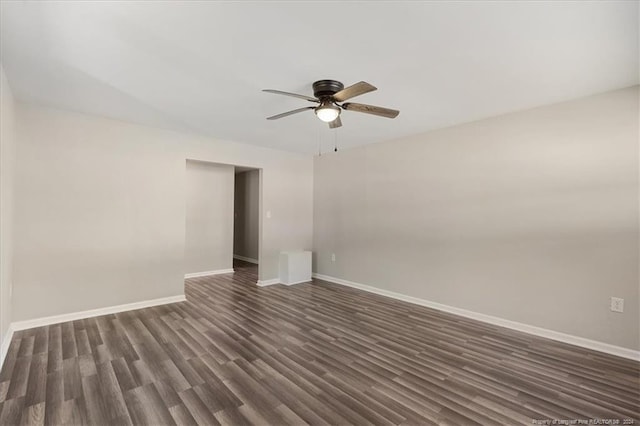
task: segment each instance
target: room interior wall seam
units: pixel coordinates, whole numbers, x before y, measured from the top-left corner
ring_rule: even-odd
[[[226,274],[235,272],[233,268],[228,268],[230,269],[222,269],[218,270],[206,271],[185,274],[185,279],[193,278],[210,276],[217,275]]]
[[[14,280],[13,270],[15,237],[14,233],[15,219],[15,172],[17,137],[15,109],[15,100],[11,86],[4,71],[2,64],[0,64],[0,167],[0,339],[3,345],[11,335],[10,326],[13,315],[13,304],[12,304]]]
[[[406,302],[446,312],[490,324],[561,342],[633,360],[640,361],[640,351],[635,350],[564,333],[497,317],[467,310],[419,298],[398,293],[359,283],[317,273],[312,273],[313,278],[357,289]]]

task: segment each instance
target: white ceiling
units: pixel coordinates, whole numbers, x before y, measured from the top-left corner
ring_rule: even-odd
[[[382,141],[486,117],[638,84],[638,1],[550,2],[245,2],[2,2],[1,19],[2,62],[16,98],[25,101],[247,143],[310,154],[317,152],[319,140],[328,151],[335,135],[311,111],[270,122],[265,117],[308,105],[307,101],[260,92],[264,87],[312,95],[311,83],[317,79],[334,78],[348,85],[364,79],[379,90],[352,100],[402,110],[395,120],[347,111],[342,114],[343,127],[338,130],[339,145],[344,148]]]

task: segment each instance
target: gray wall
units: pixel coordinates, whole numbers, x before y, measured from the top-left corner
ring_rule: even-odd
[[[258,261],[259,205],[259,170],[253,170],[235,174],[235,196],[234,200],[235,208],[233,254],[257,261]]]
[[[15,149],[14,100],[7,80],[4,71],[0,65],[0,344],[4,343],[4,339],[11,320],[11,293],[13,277],[12,271],[13,253],[13,219],[14,199],[13,190]]]
[[[263,169],[263,206],[272,213],[271,219],[263,218],[260,278],[266,280],[278,277],[278,252],[292,246],[311,248],[312,230],[313,159],[305,156],[131,124],[98,117],[33,106],[17,103],[16,108],[17,141],[16,157],[14,235],[14,271],[13,320],[17,321],[184,294],[185,254],[185,221],[186,159],[236,165]],[[295,197],[296,204],[282,202],[285,197]]]
[[[185,253],[185,274],[229,269],[233,268],[233,218],[234,196],[234,167],[229,165],[223,165],[194,161],[186,161],[186,208]]]
[[[314,242],[315,272],[461,308],[633,349],[639,349],[638,210],[638,86],[578,100],[461,125],[408,138],[325,155],[314,159]],[[625,298],[625,313],[610,312],[609,296]],[[336,253],[336,262],[331,262],[331,253]]]

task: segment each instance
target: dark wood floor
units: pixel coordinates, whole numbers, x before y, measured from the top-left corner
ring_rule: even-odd
[[[292,286],[255,287],[256,268],[239,261],[234,274],[186,280],[186,302],[16,332],[0,377],[0,424],[87,424],[102,425],[147,424],[258,425],[313,424],[532,424],[533,420],[560,419],[632,419],[639,423],[639,363],[496,327],[436,311],[320,281]]]

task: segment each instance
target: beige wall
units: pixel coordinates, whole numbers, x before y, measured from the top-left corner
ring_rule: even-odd
[[[233,268],[233,218],[234,196],[234,167],[229,165],[223,165],[194,161],[186,161],[186,220],[185,253],[185,273],[197,273],[229,269]]]
[[[24,320],[183,294],[184,287],[186,159],[263,168],[263,204],[272,214],[271,219],[263,218],[260,278],[265,280],[278,277],[278,251],[292,247],[311,248],[312,228],[313,159],[303,156],[241,144],[205,138],[58,110],[17,104],[16,112],[18,136],[15,191],[14,304],[14,320]],[[295,197],[296,204],[282,202],[285,197]]]
[[[12,269],[13,249],[12,237],[13,231],[13,184],[15,152],[14,100],[7,80],[4,71],[0,65],[0,344],[2,344],[11,320]]]
[[[409,138],[326,155],[315,159],[234,143],[198,137],[69,112],[16,104],[17,157],[15,166],[13,320],[23,320],[182,294],[185,267],[186,159],[261,168],[263,181],[260,256],[260,279],[277,278],[279,251],[310,248],[314,229],[315,271],[429,300],[638,350],[638,89],[634,88],[453,127]],[[5,222],[7,139],[7,96],[3,79],[2,118],[3,227]],[[609,296],[625,297],[625,314],[609,311]],[[3,228],[3,248],[8,240]]]
[[[315,158],[314,229],[315,272],[464,309],[639,350],[638,205],[638,87],[470,123],[399,140],[344,151]],[[609,311],[609,296],[625,298],[624,314]],[[336,262],[331,262],[331,253],[336,253]]]
[[[235,174],[235,195],[234,202],[235,206],[234,223],[234,254],[257,261],[259,244],[258,238],[259,232],[259,170],[253,170]]]

